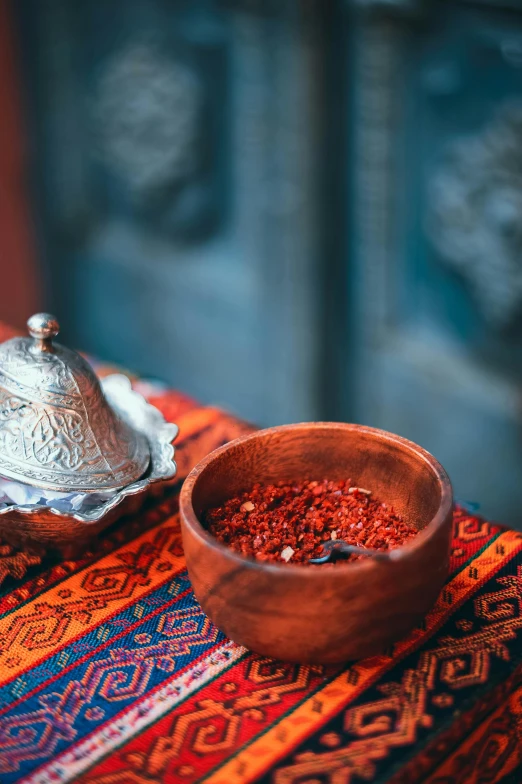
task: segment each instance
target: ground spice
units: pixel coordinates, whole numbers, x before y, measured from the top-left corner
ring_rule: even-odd
[[[410,526],[389,506],[372,497],[372,491],[354,486],[351,480],[331,481],[326,479],[321,481],[309,481],[263,486],[257,483],[250,491],[229,500],[219,507],[208,511],[205,516],[205,526],[217,539],[243,555],[262,561],[282,561],[288,563],[307,563],[309,559],[322,555],[322,545],[325,541],[339,539],[349,544],[379,549],[390,549],[402,544],[418,532]],[[350,561],[364,556],[351,555]]]

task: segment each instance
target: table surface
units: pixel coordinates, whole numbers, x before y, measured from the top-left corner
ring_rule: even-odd
[[[178,476],[142,513],[113,527],[80,560],[29,566],[23,579],[10,559],[0,559],[7,577],[0,589],[0,784],[82,781],[92,784],[144,784],[203,781],[224,784],[259,781],[279,784],[351,784],[377,782],[442,784],[522,781],[522,534],[493,526],[461,507],[455,510],[451,575],[436,604],[421,626],[383,655],[341,667],[321,667],[280,663],[251,653],[226,639],[203,614],[193,595],[184,562],[178,518],[178,496],[182,481],[193,465],[212,449],[252,428],[216,408],[201,407],[187,397],[137,380],[135,385],[181,430],[177,443]]]

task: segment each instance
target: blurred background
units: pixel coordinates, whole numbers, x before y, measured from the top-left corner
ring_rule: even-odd
[[[0,0],[0,319],[20,327],[35,309],[49,309],[59,316],[64,342],[175,386],[205,402],[219,404],[261,425],[313,419],[357,421],[399,432],[431,450],[449,470],[459,499],[480,501],[485,514],[511,524],[519,523],[522,497],[522,2],[503,0],[137,0]]]

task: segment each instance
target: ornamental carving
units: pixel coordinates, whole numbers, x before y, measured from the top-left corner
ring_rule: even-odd
[[[144,437],[129,427],[108,403],[91,368],[80,356],[55,343],[51,352],[37,351],[27,338],[14,338],[0,346],[0,475],[54,489],[69,488],[90,490],[121,487],[137,479],[146,469],[148,462],[148,450]]]
[[[515,102],[503,105],[489,123],[479,133],[462,138],[448,145],[441,165],[430,182],[428,228],[431,239],[443,259],[466,280],[483,315],[494,327],[501,328],[510,324],[521,311],[522,298],[522,103]]]
[[[58,484],[89,489],[93,482],[103,483],[109,480],[123,484],[135,478],[132,469],[131,459],[135,457],[136,449],[130,441],[128,432],[117,417],[112,413],[99,390],[90,403],[89,416],[85,412],[85,403],[80,396],[74,400],[75,406],[70,409],[30,401],[13,393],[11,380],[0,374],[0,451],[2,455],[0,469],[6,476],[21,475],[28,481],[44,482],[51,486]]]
[[[124,182],[134,200],[140,202],[189,177],[196,167],[197,143],[201,112],[201,92],[199,80],[188,66],[163,53],[156,44],[136,42],[129,44],[116,53],[106,64],[99,77],[94,102],[94,114],[99,142],[99,152],[107,167]]]
[[[33,465],[48,466],[55,470],[75,471],[89,453],[94,451],[95,441],[84,435],[82,418],[78,412],[46,409],[0,390],[0,448],[7,459],[29,465],[31,470]]]

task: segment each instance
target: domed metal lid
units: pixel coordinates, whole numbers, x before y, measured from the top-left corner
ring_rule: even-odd
[[[90,492],[122,488],[143,476],[149,464],[149,445],[144,435],[134,430],[111,408],[91,367],[80,355],[52,341],[59,331],[58,321],[50,314],[36,314],[27,323],[31,338],[14,338],[0,345],[0,474],[47,490]]]

